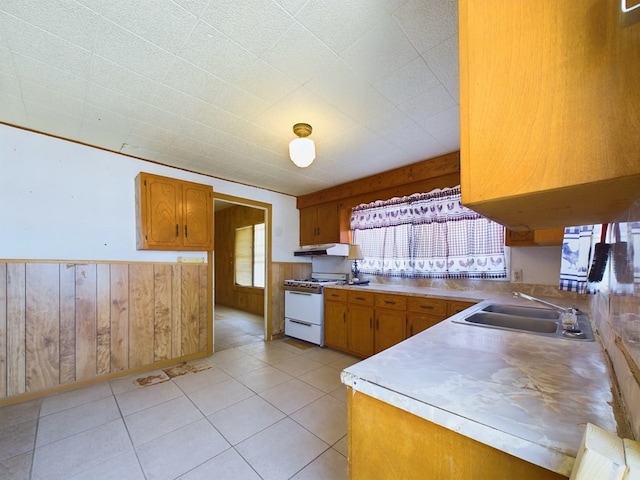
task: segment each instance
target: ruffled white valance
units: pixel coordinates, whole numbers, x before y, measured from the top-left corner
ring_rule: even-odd
[[[354,243],[360,245],[365,258],[360,264],[360,270],[364,273],[380,275],[440,278],[506,278],[506,268],[504,254],[504,227],[463,206],[460,199],[460,186],[383,201],[360,205],[353,209],[351,220]]]

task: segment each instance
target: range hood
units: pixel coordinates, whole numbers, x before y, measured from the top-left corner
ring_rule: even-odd
[[[299,250],[294,251],[294,256],[340,256],[347,257],[349,253],[349,244],[328,244],[324,245],[317,245],[301,247]]]

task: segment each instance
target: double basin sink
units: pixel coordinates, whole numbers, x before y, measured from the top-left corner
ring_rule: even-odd
[[[560,312],[547,308],[529,307],[514,305],[491,304],[480,310],[467,316],[457,323],[528,333],[538,335],[584,341],[593,341],[594,339],[589,320],[583,312],[577,312],[577,327],[570,330],[565,330],[562,325]]]

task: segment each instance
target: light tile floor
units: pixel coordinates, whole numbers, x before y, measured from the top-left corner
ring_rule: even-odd
[[[338,380],[341,370],[359,360],[338,352],[318,347],[303,349],[282,340],[267,342],[262,341],[262,318],[249,319],[239,313],[216,307],[216,313],[224,315],[215,324],[216,354],[189,364],[195,371],[168,378],[166,369],[124,378],[31,401],[0,408],[0,479],[28,479],[190,479],[305,479],[338,480],[346,478],[346,387]],[[140,388],[134,381],[155,376],[160,383]],[[233,316],[245,318],[234,326]]]

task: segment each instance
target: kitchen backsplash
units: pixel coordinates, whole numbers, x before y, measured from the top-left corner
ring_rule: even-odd
[[[627,409],[632,431],[636,440],[640,439],[640,239],[638,235],[629,235],[624,237],[630,247],[626,256],[616,256],[619,262],[626,257],[627,265],[614,265],[614,258],[610,255],[604,280],[611,286],[608,290],[589,297],[594,324],[600,336],[602,343],[611,361],[624,403]],[[640,198],[626,211],[618,219],[620,230],[630,234],[632,222],[640,222]],[[627,278],[625,283],[618,282],[620,269],[625,267],[633,273],[633,278]]]

